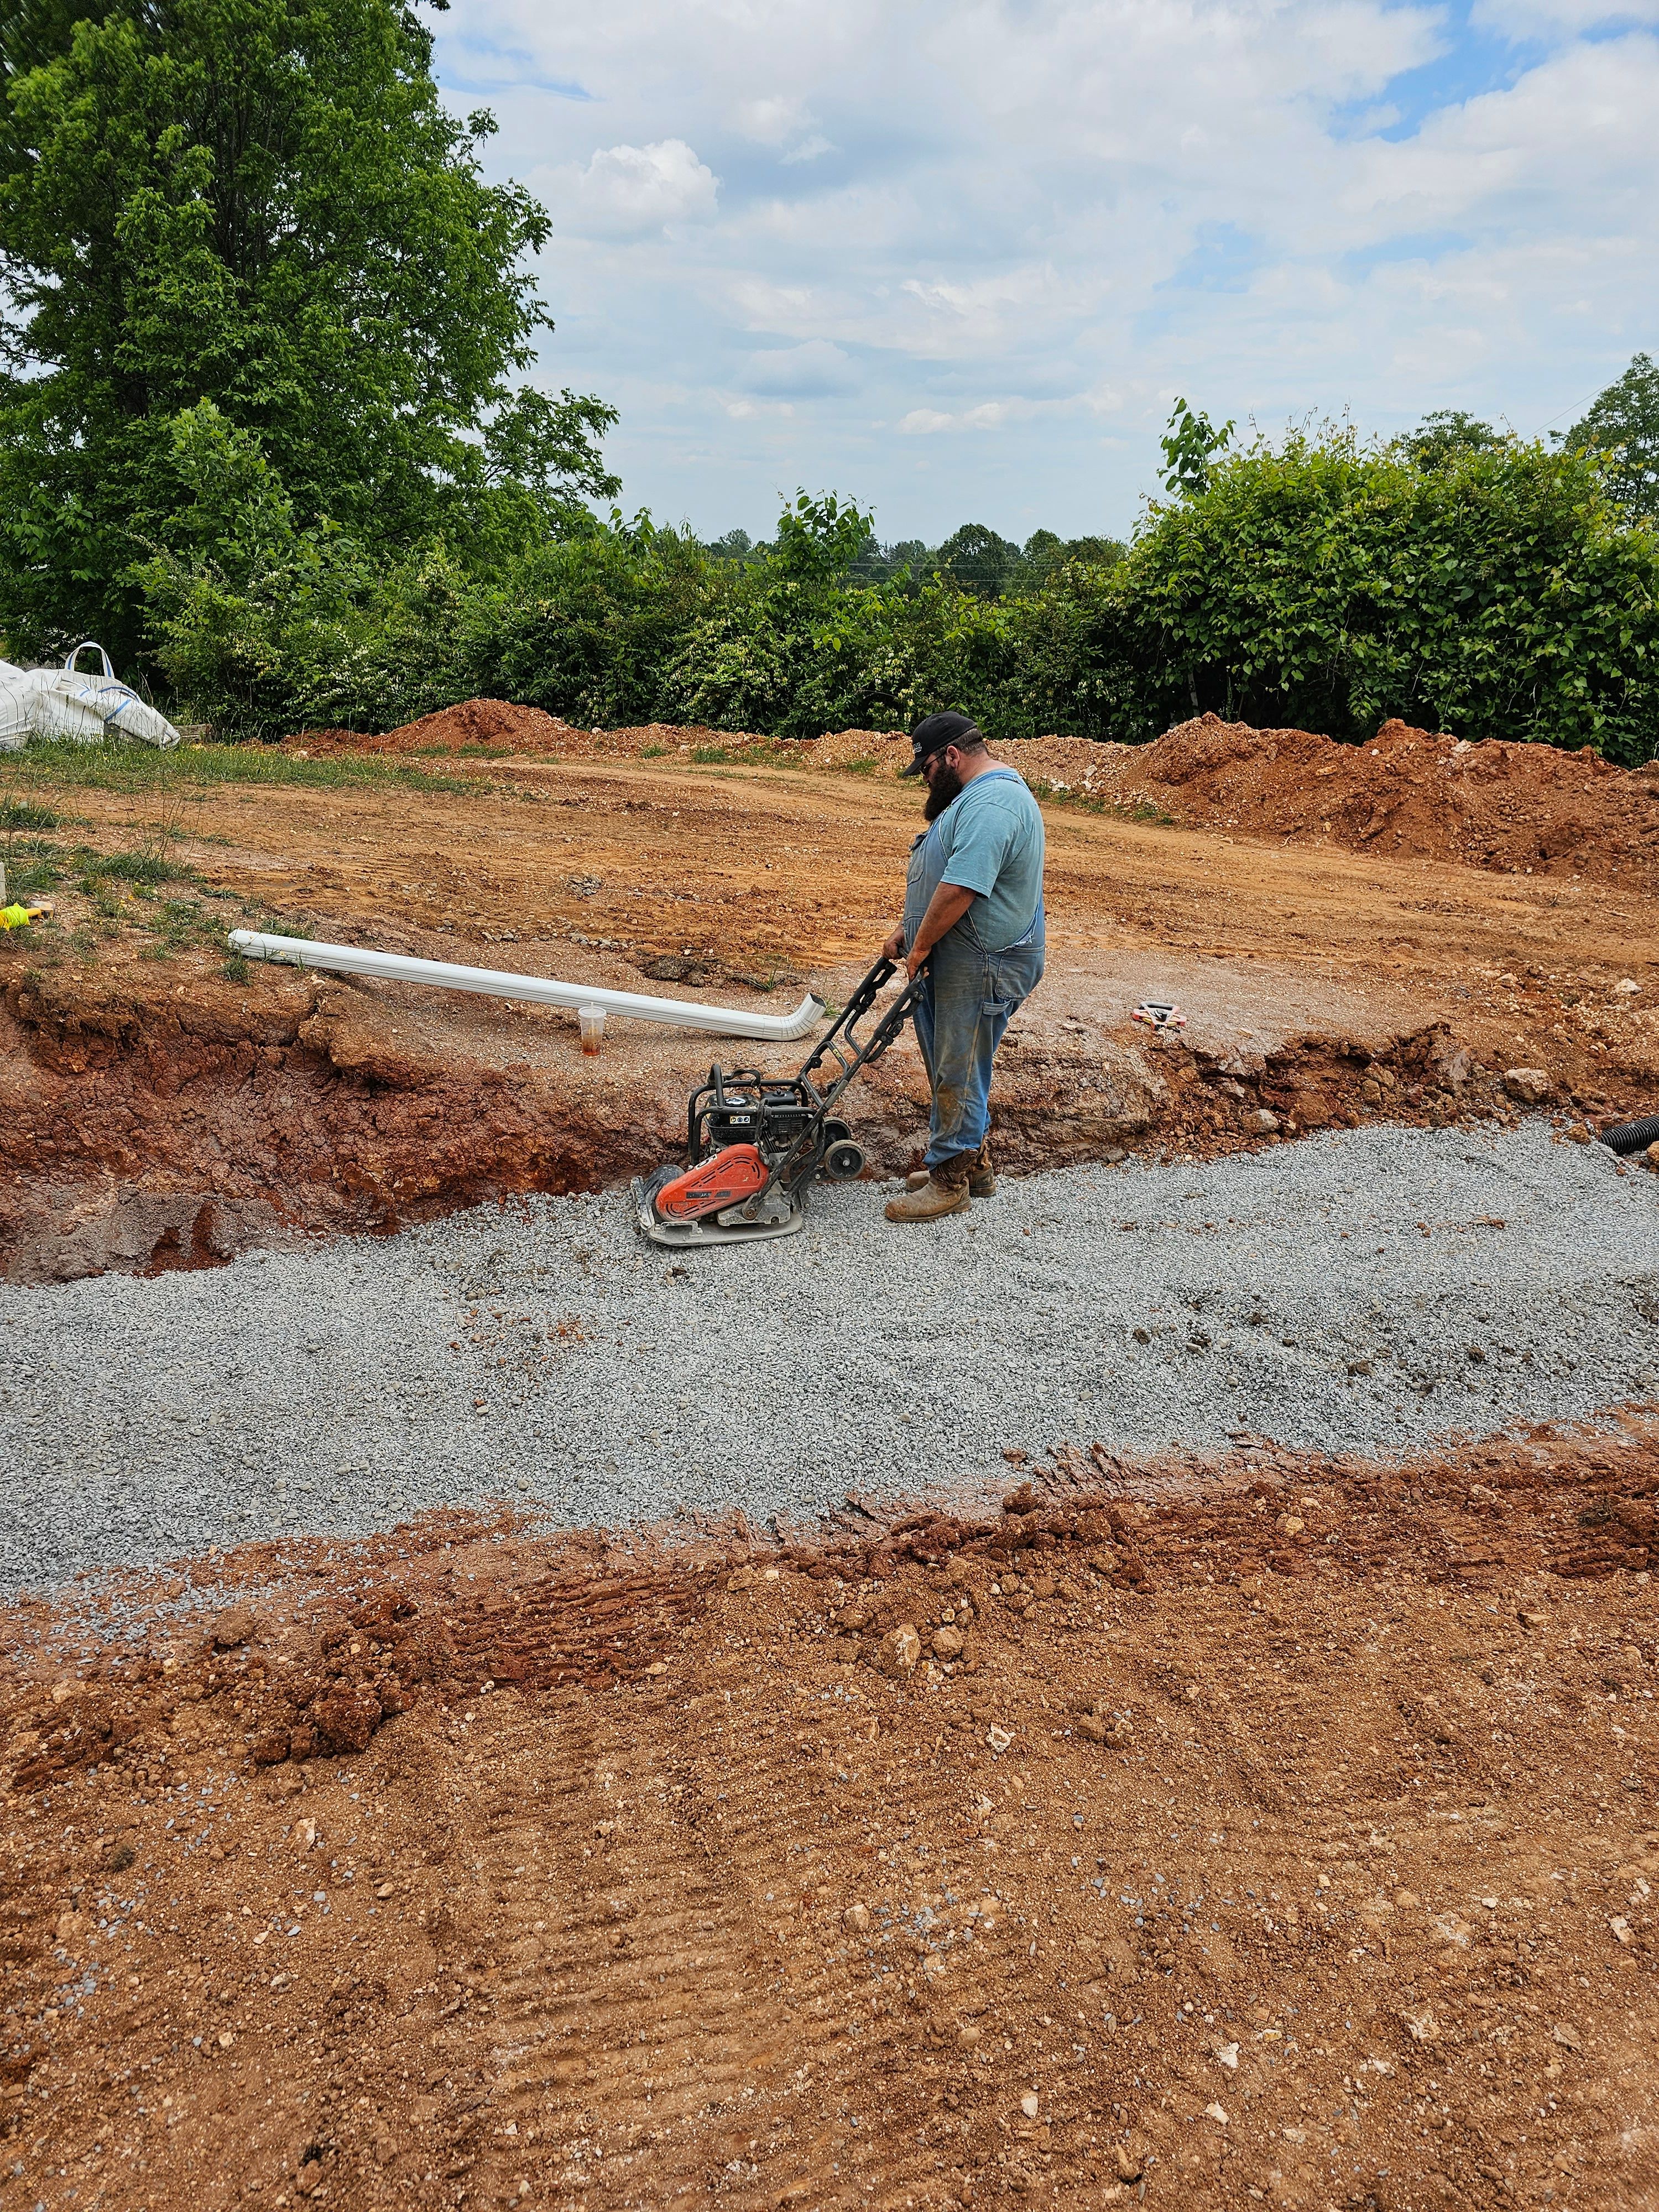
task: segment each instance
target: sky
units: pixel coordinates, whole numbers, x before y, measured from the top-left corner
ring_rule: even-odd
[[[533,380],[598,393],[622,412],[606,449],[626,507],[714,537],[735,526],[763,537],[796,489],[834,490],[872,509],[880,538],[938,540],[967,520],[1022,541],[1035,529],[1127,536],[1162,465],[1158,441],[1176,398],[1273,436],[1294,422],[1346,416],[1365,434],[1389,434],[1437,408],[1464,408],[1528,436],[1570,424],[1638,350],[1659,351],[1659,0],[1455,0],[1440,6],[1325,0],[457,0],[433,23],[440,84],[457,112],[488,106],[500,127],[483,151],[489,173],[527,184],[553,217],[539,284],[553,320]]]

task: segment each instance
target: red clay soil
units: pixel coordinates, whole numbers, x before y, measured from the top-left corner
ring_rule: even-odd
[[[404,1224],[526,1190],[562,1192],[603,1188],[675,1157],[683,1140],[684,1076],[657,1074],[574,1087],[561,1065],[491,1064],[442,1052],[379,997],[338,979],[265,967],[232,984],[198,954],[167,963],[64,965],[5,979],[1,994],[0,1280],[72,1279],[110,1268],[149,1273],[222,1263],[246,1248],[325,1234],[391,1232]],[[998,1096],[998,1162],[1016,1173],[1170,1146],[1192,1158],[1265,1148],[1320,1128],[1513,1118],[1500,1079],[1439,1022],[1368,1045],[1341,1036],[1304,1036],[1267,1053],[1202,1051],[1172,1040],[1157,1047],[1127,1024],[1116,1035],[1023,1036],[1006,1053]],[[926,1094],[914,1051],[902,1050],[873,1068],[859,1107],[859,1135],[876,1170],[902,1174],[919,1163]]]
[[[420,1047],[372,1000],[331,980],[259,970],[246,987],[227,983],[197,960],[167,975],[61,968],[10,985],[0,1004],[0,1034],[15,1082],[0,1088],[10,1106],[0,1131],[0,1280],[70,1279],[110,1268],[149,1273],[224,1262],[243,1249],[320,1234],[390,1233],[406,1222],[519,1191],[595,1189],[659,1164],[678,1134],[680,1102],[592,1085],[578,1097],[526,1065],[458,1064]]]
[[[1659,774],[1618,769],[1589,750],[1568,751],[1541,744],[1490,741],[1476,744],[1388,721],[1368,746],[1348,745],[1298,730],[1258,730],[1209,715],[1176,728],[1145,749],[1113,748],[1115,787],[1121,797],[1146,796],[1190,823],[1284,839],[1325,840],[1390,858],[1427,858],[1495,869],[1654,884],[1659,881]]]
[[[476,698],[439,710],[385,733],[361,733],[337,728],[307,730],[284,741],[286,749],[310,757],[343,752],[404,755],[458,754],[479,751],[539,757],[583,757],[605,754],[637,757],[649,748],[663,753],[699,747],[777,751],[780,741],[753,734],[721,732],[702,726],[645,725],[610,731],[586,731],[534,707],[490,698]]]
[[[1475,744],[1390,720],[1363,747],[1296,729],[1261,729],[1206,714],[1139,747],[1054,736],[1006,744],[1005,756],[1048,796],[1130,811],[1148,808],[1182,823],[1276,840],[1334,843],[1385,858],[1443,860],[1504,872],[1622,882],[1659,890],[1659,765],[1627,773],[1589,751],[1495,740]],[[896,775],[909,758],[908,742],[890,732],[851,730],[789,744],[750,733],[659,725],[588,732],[533,708],[485,699],[464,702],[376,738],[337,731],[306,732],[288,742],[295,750],[409,752],[483,749],[568,757],[718,749],[730,758]]]
[[[19,2203],[108,2207],[656,2207],[710,2197],[737,2208],[1100,2206],[1370,2208],[1635,2207],[1659,2193],[1652,2020],[1659,1960],[1655,1439],[1635,1421],[1620,1434],[1505,1442],[1398,1466],[1288,1454],[1253,1438],[1218,1462],[1133,1466],[1073,1452],[994,1510],[848,1511],[840,1539],[762,1550],[731,1520],[662,1550],[435,1516],[356,1548],[259,1545],[97,1595],[13,1607],[5,1639],[0,2135]]]
[[[287,741],[290,748],[313,756],[340,751],[384,753],[458,752],[469,749],[503,750],[514,752],[538,753],[562,750],[572,732],[569,725],[537,708],[491,698],[476,698],[441,709],[386,733],[364,734],[341,729],[306,730]]]
[[[999,749],[1046,797],[1271,841],[1335,845],[1382,859],[1444,860],[1504,872],[1583,878],[1659,890],[1659,766],[1626,772],[1584,750],[1493,740],[1474,744],[1389,721],[1363,747],[1295,729],[1261,730],[1205,715],[1142,747],[1048,736]],[[876,774],[896,775],[910,757],[905,742],[866,732],[846,732],[800,747],[829,767],[874,758]],[[726,738],[732,748],[771,742]]]

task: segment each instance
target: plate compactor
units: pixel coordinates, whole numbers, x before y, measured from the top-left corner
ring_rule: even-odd
[[[754,1070],[711,1068],[708,1081],[692,1094],[688,1109],[688,1166],[669,1165],[631,1185],[641,1230],[650,1240],[670,1248],[732,1243],[788,1235],[802,1225],[805,1188],[816,1176],[847,1182],[860,1176],[866,1161],[848,1126],[833,1110],[855,1077],[885,1052],[902,1033],[922,984],[921,976],[907,983],[863,1041],[856,1030],[899,967],[884,956],[866,974],[826,1035],[794,1077],[764,1077]]]

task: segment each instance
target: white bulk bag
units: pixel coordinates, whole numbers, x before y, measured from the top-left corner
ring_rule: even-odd
[[[31,736],[93,743],[113,735],[131,737],[164,749],[178,745],[180,733],[165,717],[117,678],[104,648],[88,640],[73,649],[61,671],[47,669],[21,671],[0,663],[0,748],[16,750]],[[82,674],[74,665],[83,649],[96,652],[101,664],[100,674]]]
[[[9,662],[0,661],[0,750],[13,751],[22,749],[33,730],[31,714],[33,679],[27,672]]]

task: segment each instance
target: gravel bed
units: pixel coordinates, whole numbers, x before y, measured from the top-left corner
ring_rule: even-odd
[[[84,1568],[155,1563],[262,1535],[367,1533],[433,1505],[534,1499],[562,1524],[655,1520],[684,1507],[810,1516],[854,1491],[871,1496],[1004,1476],[1003,1447],[1099,1439],[1115,1447],[1212,1446],[1245,1429],[1300,1447],[1388,1451],[1653,1398],[1659,1381],[1659,1181],[1532,1125],[1517,1133],[1350,1131],[1213,1164],[1078,1169],[1011,1182],[967,1216],[905,1229],[884,1222],[882,1192],[862,1185],[816,1192],[803,1234],[748,1249],[668,1254],[639,1238],[623,1193],[478,1209],[384,1240],[245,1257],[226,1268],[140,1279],[113,1274],[49,1289],[0,1289],[0,1592],[51,1589]]]

